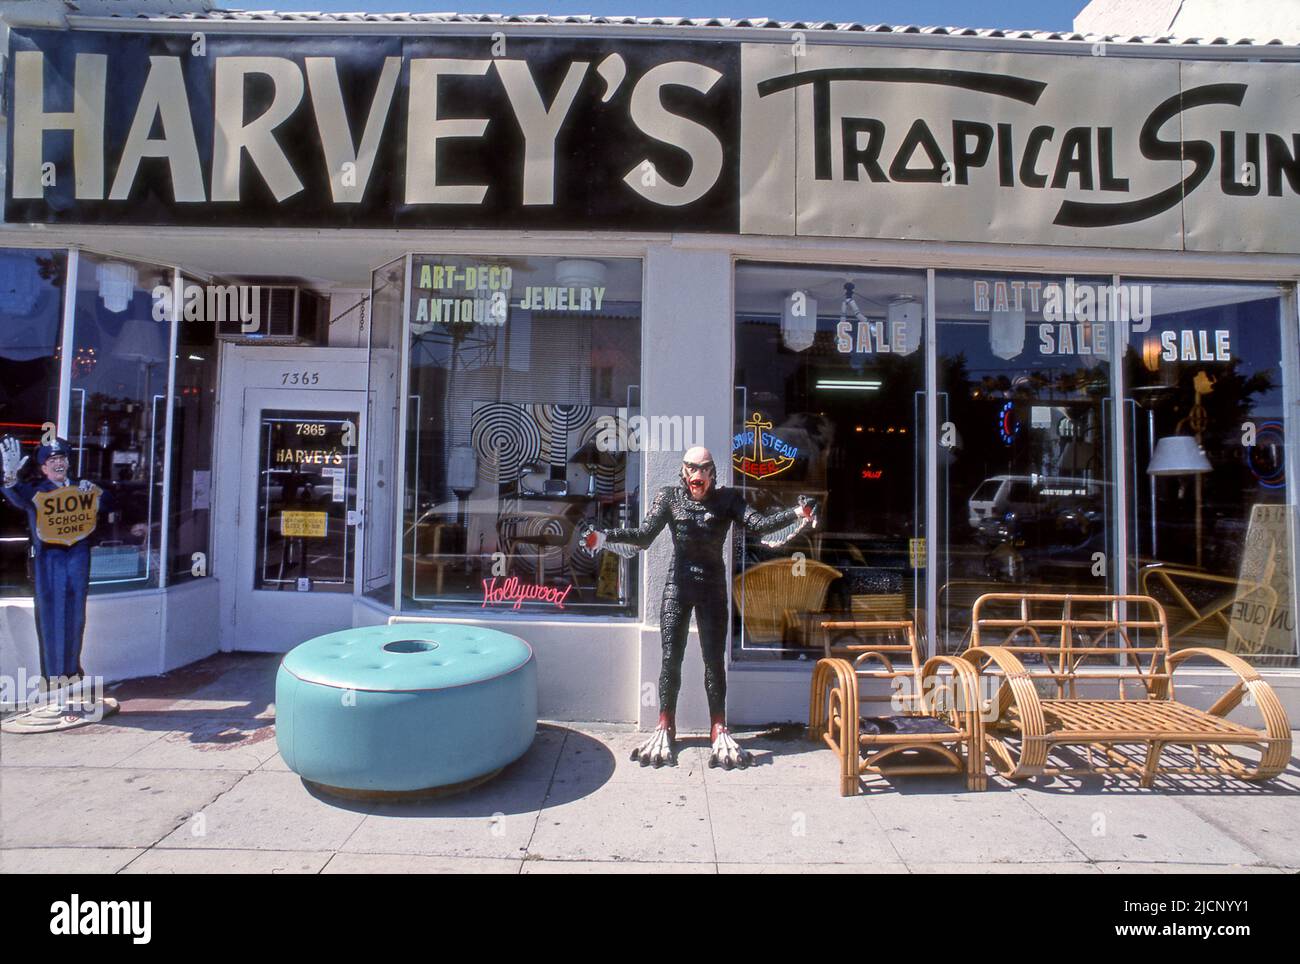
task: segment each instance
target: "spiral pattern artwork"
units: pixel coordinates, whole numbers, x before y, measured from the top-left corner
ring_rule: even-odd
[[[580,429],[588,423],[592,416],[592,406],[584,404],[535,404],[524,406],[540,428],[544,439],[547,459],[550,465],[559,469],[558,475],[563,475],[568,456],[569,435],[572,431]]]
[[[498,481],[502,483],[514,482],[519,478],[521,466],[540,457],[542,449],[542,433],[535,419],[519,405],[501,402],[478,403],[472,414],[471,443],[482,465],[498,464]]]

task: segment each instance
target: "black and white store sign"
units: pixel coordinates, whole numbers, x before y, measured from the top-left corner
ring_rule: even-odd
[[[1090,55],[1002,54],[807,43],[801,35],[760,43],[506,36],[359,36],[14,29],[7,79],[9,130],[6,219],[11,222],[130,224],[449,227],[710,232],[1111,246],[1210,251],[1300,252],[1300,94],[1295,65],[1120,57],[1082,46]]]

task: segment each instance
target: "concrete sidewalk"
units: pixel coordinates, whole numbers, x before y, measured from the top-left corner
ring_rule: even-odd
[[[1017,786],[995,779],[986,793],[966,793],[958,777],[875,782],[862,797],[840,798],[833,756],[792,727],[740,736],[759,762],[747,771],[709,770],[705,739],[686,740],[677,768],[655,771],[630,762],[630,750],[645,737],[627,727],[544,723],[530,752],[496,779],[461,796],[405,805],[337,801],[314,796],[276,753],[273,700],[276,657],[221,655],[174,673],[113,688],[123,712],[104,723],[58,734],[0,737],[0,872],[50,872],[631,872],[664,870],[698,872],[1293,872],[1300,867],[1300,767],[1264,787],[1220,781],[1183,782],[1145,791],[1126,781],[1051,781]]]

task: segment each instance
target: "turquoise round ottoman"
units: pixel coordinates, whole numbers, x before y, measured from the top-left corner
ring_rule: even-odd
[[[276,685],[276,738],[280,754],[288,766],[311,784],[352,795],[387,794],[456,787],[485,780],[524,754],[533,741],[537,724],[536,661],[528,642],[495,630],[459,625],[399,624],[348,629],[310,639],[287,653],[278,670]]]

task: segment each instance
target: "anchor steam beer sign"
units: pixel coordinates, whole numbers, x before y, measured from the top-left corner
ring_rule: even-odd
[[[353,227],[368,226],[719,232],[1291,253],[1300,246],[1300,89],[1294,64],[1144,57],[1135,46],[1044,45],[1037,54],[815,43],[799,34],[763,30],[761,42],[507,34],[352,35],[198,32],[187,22],[173,30],[13,29],[6,77],[9,143],[5,202],[8,222]]]

